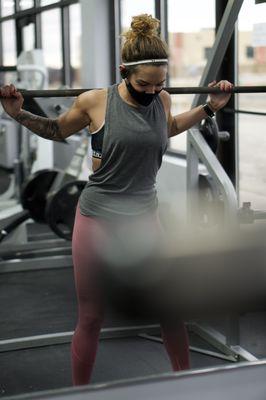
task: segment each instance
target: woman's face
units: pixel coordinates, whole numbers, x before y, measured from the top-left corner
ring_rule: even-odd
[[[158,92],[163,89],[166,81],[167,69],[166,65],[162,66],[144,65],[140,65],[137,69],[133,74],[129,76],[128,80],[135,89],[140,92],[150,93],[154,93]]]

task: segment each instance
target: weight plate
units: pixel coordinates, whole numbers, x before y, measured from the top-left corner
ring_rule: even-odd
[[[23,184],[21,192],[21,202],[22,206],[25,210],[29,210],[31,218],[35,220],[34,221],[42,223],[46,222],[45,220],[45,216],[46,198],[51,186],[59,171],[46,169],[38,171],[29,177],[29,179]]]
[[[76,207],[81,193],[87,181],[76,180],[71,182],[66,183],[63,187],[53,194],[48,195],[45,214],[46,216],[46,220],[50,227],[58,236],[68,240],[72,240],[72,234],[75,216]]]

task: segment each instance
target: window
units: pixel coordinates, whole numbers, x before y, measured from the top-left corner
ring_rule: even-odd
[[[42,45],[44,56],[45,63],[48,68],[49,72],[49,81],[50,87],[56,88],[62,84],[62,47],[61,30],[61,26],[60,9],[54,9],[41,13],[42,25]]]
[[[215,39],[215,0],[187,0],[181,4],[175,0],[168,0],[168,32],[170,56],[169,71],[169,86],[175,87],[180,86],[198,86],[199,82]],[[172,95],[172,114],[174,115],[190,109],[193,98],[193,95]],[[175,137],[170,140],[170,149],[176,150],[182,152],[186,152],[186,135],[182,134]]]
[[[34,1],[32,0],[20,0],[19,3],[19,9],[22,10],[34,7]]]
[[[133,0],[135,1],[129,0],[122,0],[120,1],[121,7],[121,33],[125,32],[126,31],[130,28],[132,17],[135,16],[142,14],[147,14],[151,15],[155,18],[155,1],[153,0]],[[120,64],[121,55],[120,54],[117,56]],[[123,45],[123,40],[121,40],[119,48]],[[119,73],[116,78],[119,82],[120,77]]]
[[[31,23],[26,26],[24,26],[22,31],[23,45],[23,50],[26,51],[34,49],[35,45],[35,38],[34,25],[35,24]]]
[[[76,5],[71,5],[69,10],[70,12],[70,52],[71,74],[71,79],[72,87],[76,88],[81,87],[81,8],[80,4],[74,4]]]
[[[7,21],[2,23],[3,51],[3,65],[8,66],[15,65],[16,63],[16,45],[15,28],[15,24],[14,20],[9,20]]]
[[[48,5],[53,4],[59,1],[60,0],[41,0],[40,3],[41,6],[45,6]]]
[[[254,48],[251,46],[247,46],[246,49],[246,57],[249,58],[254,58]]]
[[[121,18],[122,32],[128,29],[130,26],[131,21],[132,17],[141,14],[145,13],[150,14],[154,17],[155,15],[155,7],[154,0],[133,0],[135,1],[129,0],[122,0],[121,3]]]
[[[1,17],[4,17],[10,15],[14,13],[14,0],[7,0],[9,1],[2,0],[1,3]]]
[[[72,73],[71,78],[72,83],[75,82],[75,86],[80,86],[80,63],[81,53],[79,41],[81,34],[80,7],[79,0],[70,0],[66,1],[60,0],[0,0],[0,9],[1,13],[0,17],[5,17],[6,21],[0,22],[0,34],[2,38],[2,54],[0,54],[3,66],[12,67],[9,72],[12,72],[16,64],[17,54],[23,50],[28,51],[34,49],[36,45],[42,47],[46,66],[48,67],[50,83],[50,87],[58,87],[64,82],[69,82],[69,70]],[[68,53],[69,47],[65,45],[66,55],[65,60],[63,60],[62,32],[61,25],[64,24],[65,39],[69,37],[72,49],[69,61]],[[48,10],[40,12],[35,9],[35,7],[42,7],[49,6]],[[20,14],[15,21],[15,5],[17,6],[17,10]],[[68,25],[68,10],[70,15],[71,23]],[[5,80],[3,78],[5,73],[1,73],[1,81]],[[63,65],[63,61],[67,64],[72,63],[72,67],[68,65]],[[64,17],[60,14],[65,10]]]
[[[265,160],[266,144],[265,130],[266,116],[257,116],[245,114],[238,114],[239,126],[239,195],[240,205],[244,202],[251,201],[253,209],[266,209],[266,164]],[[258,23],[261,29],[266,23],[266,3],[259,4],[255,5],[253,0],[245,0],[239,15],[238,22],[238,85],[248,86],[249,85],[266,85],[266,28],[264,36],[258,29]],[[266,98],[264,94],[238,94],[238,108],[243,110],[265,112]]]

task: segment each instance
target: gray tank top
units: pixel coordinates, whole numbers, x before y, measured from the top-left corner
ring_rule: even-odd
[[[79,200],[80,210],[83,215],[105,218],[111,218],[117,216],[134,216],[155,210],[158,202],[155,186],[157,173],[162,163],[162,157],[167,147],[167,121],[163,105],[159,95],[149,106],[131,106],[122,99],[118,91],[118,85],[116,84],[108,88],[101,166],[95,172],[89,176],[89,180],[82,193]]]

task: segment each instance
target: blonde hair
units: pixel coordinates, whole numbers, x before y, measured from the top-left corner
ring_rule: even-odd
[[[150,59],[168,59],[168,51],[167,44],[161,39],[159,35],[159,31],[160,21],[150,15],[146,14],[143,14],[132,17],[131,28],[121,35],[125,38],[121,53],[122,58],[122,62],[130,62],[143,60]],[[130,71],[134,69],[138,67],[130,67]]]

